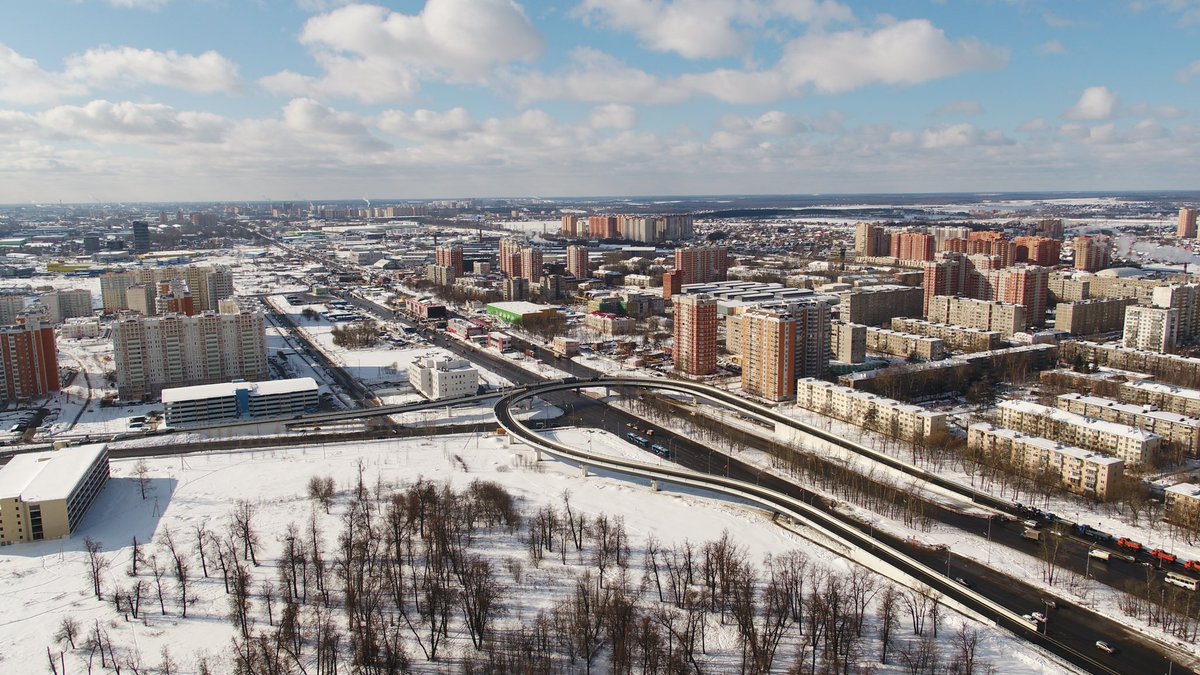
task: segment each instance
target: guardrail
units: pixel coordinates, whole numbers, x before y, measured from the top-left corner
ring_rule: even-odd
[[[744,500],[804,522],[836,540],[844,541],[859,550],[894,567],[915,580],[1023,637],[1044,644],[1069,655],[1095,672],[1115,673],[1119,672],[1087,655],[1040,632],[1036,623],[1024,619],[1021,614],[939,573],[903,552],[793,497],[756,485],[722,476],[703,474],[676,467],[651,465],[620,458],[603,456],[576,449],[542,437],[516,420],[509,411],[510,405],[546,392],[619,385],[670,389],[703,395],[707,393],[673,380],[642,378],[612,378],[602,377],[589,380],[567,380],[528,387],[508,394],[497,402],[495,412],[499,425],[510,435],[552,456],[588,467],[604,469],[618,474],[698,488]],[[738,398],[738,408],[747,402]]]

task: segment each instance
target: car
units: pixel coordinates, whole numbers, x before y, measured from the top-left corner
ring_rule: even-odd
[[[961,577],[954,577],[954,581],[960,584],[965,587],[970,588],[971,584],[968,581]]]
[[[1044,623],[1048,620],[1046,615],[1041,612],[1032,612],[1030,615],[1034,620],[1040,623]]]
[[[1049,599],[1043,599],[1043,603],[1047,608],[1052,610],[1057,608],[1057,604],[1055,600]]]
[[[1096,648],[1109,654],[1113,654],[1116,653],[1117,649],[1106,642],[1102,640],[1097,640],[1095,643]]]

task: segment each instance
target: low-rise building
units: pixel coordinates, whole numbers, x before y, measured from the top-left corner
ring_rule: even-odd
[[[604,336],[626,335],[635,332],[637,322],[631,318],[609,313],[593,312],[586,315],[584,319],[584,328]]]
[[[165,424],[174,427],[202,424],[238,419],[256,419],[291,416],[315,411],[319,405],[318,386],[312,377],[255,382],[234,382],[171,388],[162,390]]]
[[[966,327],[949,324],[931,322],[923,319],[897,317],[892,320],[891,328],[895,331],[941,339],[948,350],[964,352],[976,352],[997,349],[1002,345],[1000,332]]]
[[[1139,465],[1153,459],[1160,449],[1162,437],[1128,425],[1084,416],[1063,410],[1026,401],[1008,400],[997,405],[1000,426],[1120,458],[1129,466]]]
[[[104,326],[97,317],[79,317],[68,319],[59,327],[58,332],[61,337],[75,339],[96,338],[102,335],[104,331]]]
[[[798,379],[796,402],[799,407],[897,438],[908,440],[917,440],[945,432],[947,415],[914,405],[841,386],[813,378]]]
[[[522,324],[527,321],[541,319],[551,315],[556,311],[551,306],[522,301],[508,301],[504,302],[489,303],[486,307],[487,314],[494,316],[510,324]]]
[[[1167,488],[1164,492],[1165,500],[1165,519],[1178,525],[1189,526],[1200,526],[1200,484],[1192,483],[1180,483]]]
[[[1105,398],[1077,393],[1068,393],[1056,397],[1056,407],[1072,413],[1135,427],[1162,437],[1165,442],[1190,455],[1196,455],[1200,444],[1200,419],[1160,410],[1151,405],[1124,403]]]
[[[1060,356],[1063,363],[1079,362],[1117,369],[1145,373],[1165,382],[1190,386],[1195,382],[1200,382],[1200,359],[1126,347],[1116,344],[1085,341],[1066,341],[1060,344]]]
[[[0,545],[68,537],[73,534],[109,478],[109,459],[106,444],[92,444],[51,451],[17,454],[0,471]]]
[[[1107,499],[1110,490],[1123,476],[1125,464],[1122,460],[1035,436],[1030,436],[1015,430],[996,427],[986,423],[975,423],[968,428],[968,449],[988,454],[1003,456],[1015,467],[1032,477],[1048,474],[1075,493],[1094,497],[1101,500]]]
[[[426,357],[415,359],[407,368],[409,381],[415,390],[430,400],[440,400],[465,396],[477,393],[479,385],[479,372],[464,359]]]
[[[1133,380],[1119,384],[1118,395],[1123,401],[1131,403],[1150,405],[1162,410],[1191,417],[1200,417],[1200,390],[1192,389],[1146,380]]]
[[[893,330],[867,327],[866,334],[866,351],[881,353],[908,358],[912,358],[928,361],[944,359],[947,353],[942,339],[899,332]]]

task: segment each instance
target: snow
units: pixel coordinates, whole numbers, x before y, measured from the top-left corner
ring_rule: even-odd
[[[624,518],[634,552],[653,534],[666,545],[713,540],[728,531],[754,562],[789,549],[808,549],[811,564],[845,573],[851,564],[810,545],[792,532],[772,525],[763,512],[718,500],[707,500],[677,492],[653,492],[640,485],[599,476],[584,478],[566,464],[547,462],[530,465],[520,462],[502,437],[459,435],[358,444],[324,445],[250,452],[202,454],[147,460],[151,482],[147,498],[142,500],[132,476],[135,460],[113,461],[113,478],[73,538],[0,548],[0,577],[6,592],[0,596],[0,669],[14,672],[43,661],[62,617],[72,616],[87,630],[99,622],[122,654],[138,653],[145,664],[158,663],[160,651],[168,646],[184,672],[195,672],[195,659],[205,654],[218,673],[228,672],[225,652],[234,634],[220,577],[204,579],[194,559],[193,603],[185,620],[178,615],[173,582],[163,617],[155,600],[144,599],[140,619],[129,621],[114,613],[111,601],[96,601],[91,592],[84,536],[102,543],[102,555],[112,562],[102,579],[106,589],[133,584],[126,572],[135,536],[147,555],[153,552],[148,544],[169,530],[191,556],[194,527],[202,525],[220,534],[235,499],[246,498],[255,505],[263,566],[251,569],[255,590],[263,580],[274,579],[274,561],[282,547],[278,534],[292,521],[306,522],[311,506],[304,494],[309,477],[330,475],[341,491],[353,484],[361,461],[369,486],[399,484],[423,475],[461,489],[476,478],[498,482],[516,495],[529,513],[541,505],[557,504],[568,490],[573,508],[592,515],[603,513]],[[980,658],[1014,674],[1073,672],[1052,658],[1003,631],[981,625]],[[564,573],[557,560],[547,559],[538,570],[527,566],[524,586],[541,591],[504,599],[511,605],[507,621],[524,621],[562,595]],[[713,627],[707,665],[712,672],[729,672],[736,667],[736,646],[728,629]],[[329,517],[316,510],[327,540],[337,535],[341,498]],[[522,545],[496,548],[487,554],[494,559],[526,559]],[[67,651],[68,672],[83,672],[87,653]],[[445,666],[426,663],[413,647],[415,672],[438,672]],[[949,636],[964,619],[953,614],[946,618],[942,635]],[[252,604],[257,624],[265,624],[264,605],[257,596]],[[460,654],[470,652],[461,635],[456,644]],[[787,663],[792,653],[782,650],[777,666]],[[592,432],[593,444],[611,445]],[[894,664],[876,672],[900,672]],[[572,439],[579,432],[553,432]]]

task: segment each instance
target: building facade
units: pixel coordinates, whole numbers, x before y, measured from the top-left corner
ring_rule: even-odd
[[[796,403],[799,407],[896,438],[918,441],[946,431],[946,414],[927,410],[919,406],[908,404],[813,378],[802,378],[797,383]]]
[[[968,448],[976,452],[1003,456],[1015,467],[1030,477],[1048,475],[1075,493],[1106,500],[1110,491],[1125,474],[1122,460],[1026,434],[1010,429],[998,428],[986,423],[975,423],[968,428]]]
[[[1130,305],[1126,309],[1122,343],[1124,347],[1162,353],[1171,353],[1175,351],[1179,319],[1179,311],[1175,309]]]
[[[225,420],[282,417],[316,411],[319,404],[318,387],[313,378],[293,378],[260,382],[234,382],[164,389],[161,396],[166,424],[173,427],[219,422]]]
[[[795,373],[795,363],[797,319],[782,312],[762,309],[751,309],[741,315],[740,337],[742,358],[742,375],[741,384],[743,393],[773,401],[789,400],[794,395],[796,378]]]
[[[61,323],[70,318],[87,317],[92,316],[92,296],[89,290],[83,289],[72,289],[54,291],[40,295],[39,300],[46,306],[51,321],[56,324]]]
[[[726,280],[730,264],[727,246],[702,246],[676,249],[674,269],[680,271],[681,284],[704,283]]]
[[[1073,302],[1060,302],[1056,307],[1055,328],[1067,332],[1072,335],[1090,335],[1124,330],[1126,308],[1137,301],[1133,298],[1095,298]]]
[[[1200,419],[1160,410],[1153,406],[1124,403],[1105,398],[1072,392],[1056,397],[1056,407],[1076,414],[1131,426],[1162,437],[1164,442],[1191,456],[1195,456],[1200,448]]]
[[[590,274],[589,253],[589,249],[585,246],[572,245],[567,247],[566,253],[567,269],[568,273],[578,279],[588,279]]]
[[[478,393],[479,381],[478,371],[464,359],[427,357],[416,359],[410,363],[407,369],[410,385],[423,396],[430,400],[440,400],[471,395]]]
[[[74,533],[109,479],[109,457],[105,444],[93,444],[65,448],[52,451],[17,454],[0,471],[0,545],[4,545],[70,537]]]
[[[711,375],[717,368],[717,333],[718,323],[716,298],[705,294],[692,295],[678,296],[673,300],[674,318],[673,328],[674,332],[673,359],[675,369],[685,374],[696,376]]]
[[[0,326],[0,399],[7,401],[24,401],[39,398],[60,390],[54,329],[35,323],[7,326]]]
[[[1157,454],[1163,441],[1161,437],[1132,426],[1076,414],[1065,410],[1025,401],[1006,400],[1000,403],[997,408],[1000,425],[1006,428],[1117,457],[1123,460],[1128,467],[1150,462]]]
[[[964,352],[976,352],[997,349],[1002,345],[1000,332],[966,327],[951,324],[930,322],[922,319],[897,317],[891,320],[891,330],[941,339],[948,350]]]
[[[261,314],[248,312],[225,314],[207,312],[197,316],[133,317],[122,318],[113,323],[112,334],[119,397],[123,400],[140,400],[157,397],[164,388],[227,382],[233,380],[260,381],[269,379],[264,319]]]

